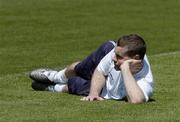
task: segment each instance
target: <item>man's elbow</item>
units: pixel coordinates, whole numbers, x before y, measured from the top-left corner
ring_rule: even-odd
[[[128,99],[128,102],[132,104],[140,104],[145,103],[145,100],[141,98],[135,98],[131,99]]]

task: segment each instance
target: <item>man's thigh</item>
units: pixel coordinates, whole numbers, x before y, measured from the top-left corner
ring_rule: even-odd
[[[76,74],[84,79],[89,80],[91,80],[92,75],[95,69],[103,57],[107,54],[114,48],[114,44],[112,42],[108,41],[109,42],[106,42],[99,47],[96,51],[92,53],[86,58],[78,64],[75,67]]]
[[[68,80],[68,90],[70,94],[73,94],[87,96],[89,94],[90,88],[90,80],[86,80],[80,77],[76,76],[71,78]]]

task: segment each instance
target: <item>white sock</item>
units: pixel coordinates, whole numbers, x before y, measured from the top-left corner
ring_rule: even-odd
[[[43,74],[47,76],[49,80],[55,83],[66,84],[68,80],[65,74],[65,72],[66,68],[58,72],[56,71],[45,71]]]
[[[54,87],[54,91],[57,92],[63,92],[66,86],[65,84],[56,84]]]

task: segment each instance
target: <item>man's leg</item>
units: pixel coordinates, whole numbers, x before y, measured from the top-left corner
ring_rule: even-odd
[[[88,56],[87,58],[80,62],[77,62],[73,63],[69,66],[63,70],[62,70],[58,72],[57,71],[55,72],[48,71],[44,73],[49,79],[50,80],[56,83],[67,83],[69,79],[75,76],[79,76],[87,80],[91,80],[92,75],[95,69],[103,57],[108,53],[114,48],[114,44],[112,42],[108,41],[100,46],[97,50]]]
[[[67,84],[68,80],[69,79],[75,76],[76,76],[76,71],[75,73],[74,67],[80,62],[74,62],[76,63],[72,63],[71,65],[64,69],[60,71],[53,70],[49,69],[39,69],[35,70],[30,73],[30,78],[32,79],[32,83],[31,87],[35,90],[43,91],[60,92],[68,92],[68,88]]]
[[[47,70],[40,72],[42,71],[35,72],[38,70],[32,71],[30,75],[31,79],[38,81],[47,81],[48,78],[48,82],[53,82],[59,84],[67,84],[69,79],[75,76],[78,76],[89,82],[96,67],[99,63],[102,58],[114,48],[114,44],[111,42],[107,42],[103,44],[94,52],[81,62],[76,62],[72,64],[66,68],[58,72],[58,71]],[[74,82],[74,84],[79,84],[76,79]],[[69,84],[68,86],[71,88]],[[78,85],[73,85],[76,86]],[[72,83],[71,84],[72,86]]]
[[[79,95],[87,95],[89,94],[91,79],[93,73],[95,69],[103,57],[107,54],[113,49],[115,45],[111,42],[107,42],[103,44],[99,47],[99,48],[85,59],[79,63],[73,66],[71,70],[73,70],[78,77],[74,77],[68,80],[68,87],[69,93]]]
[[[41,69],[33,70],[30,74],[30,78],[35,81],[43,83],[57,83],[66,84],[68,79],[74,76],[76,76],[76,71],[75,73],[74,67],[80,62],[76,62],[74,63],[73,63],[69,66],[62,70],[58,71],[50,69]]]
[[[112,42],[108,41],[108,42],[103,43],[96,51],[92,53],[86,58],[75,66],[74,69],[77,75],[85,79],[90,80],[91,80],[92,75],[95,69],[103,57],[107,54],[114,48],[114,44]]]
[[[90,86],[90,81],[82,78],[82,77],[75,76],[75,77],[69,79],[68,82],[68,92],[71,94],[80,95],[87,96],[89,94]]]
[[[45,83],[34,81],[32,81],[32,85],[30,86],[35,90],[40,91],[44,91],[59,92],[68,92],[68,86],[65,84],[59,84],[49,83]]]

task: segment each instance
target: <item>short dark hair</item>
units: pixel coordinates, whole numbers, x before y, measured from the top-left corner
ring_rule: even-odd
[[[141,60],[142,59],[143,59],[146,52],[146,46],[145,42],[143,38],[136,34],[132,34],[123,36],[119,39],[118,38],[117,45],[118,46],[123,47],[127,47],[128,50],[127,53],[128,56],[132,57],[136,55],[139,55]]]

